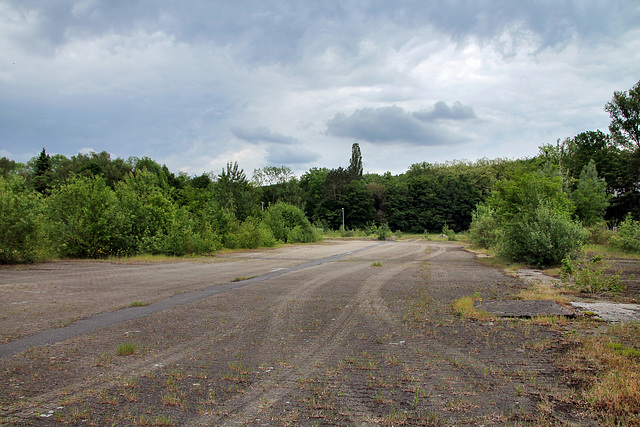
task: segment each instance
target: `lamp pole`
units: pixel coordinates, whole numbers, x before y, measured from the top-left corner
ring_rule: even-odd
[[[342,227],[344,231],[345,228],[345,211],[343,206],[342,211]]]

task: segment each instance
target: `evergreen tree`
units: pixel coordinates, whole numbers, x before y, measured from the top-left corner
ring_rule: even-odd
[[[45,148],[43,148],[39,156],[35,161],[33,173],[33,187],[37,192],[43,193],[50,188],[50,181],[52,168],[50,156],[46,152]]]

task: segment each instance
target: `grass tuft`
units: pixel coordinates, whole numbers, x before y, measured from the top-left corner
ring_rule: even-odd
[[[117,351],[118,356],[126,356],[133,355],[137,353],[137,345],[134,343],[129,343],[131,342],[127,343],[122,343],[118,344]]]
[[[453,307],[459,317],[467,319],[484,320],[491,320],[494,316],[487,312],[483,310],[479,310],[474,306],[476,301],[480,301],[482,300],[477,292],[475,295],[460,298],[453,302]]]
[[[129,304],[129,307],[144,307],[150,305],[150,303],[146,302],[134,301]]]

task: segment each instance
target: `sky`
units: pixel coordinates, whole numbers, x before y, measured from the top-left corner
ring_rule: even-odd
[[[540,145],[553,143],[589,130],[607,130],[611,119],[603,108],[616,91],[627,91],[640,80],[640,3],[636,0],[406,0],[312,0],[307,1],[229,0],[0,0],[0,155],[23,163],[42,152],[66,155],[106,151],[114,158],[149,157],[176,173],[184,172],[191,176],[220,171],[229,162],[236,162],[250,177],[253,170],[267,166],[287,166],[299,176],[312,167],[348,167],[353,142],[360,144],[365,172],[399,174],[418,162],[535,157]]]

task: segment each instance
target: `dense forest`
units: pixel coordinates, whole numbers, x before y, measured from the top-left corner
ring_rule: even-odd
[[[363,174],[362,155],[358,144],[353,144],[349,164],[335,169],[313,168],[297,178],[287,166],[269,166],[254,171],[250,179],[235,161],[218,173],[211,172],[192,177],[182,173],[176,174],[149,158],[112,159],[108,152],[64,156],[47,154],[46,149],[25,164],[3,157],[0,161],[0,263],[26,262],[57,257],[99,258],[143,253],[177,255],[214,252],[222,248],[249,248],[274,245],[278,242],[308,242],[320,239],[322,230],[366,230],[384,237],[387,230],[417,233],[467,231],[475,243],[497,249],[509,258],[537,264],[556,264],[568,253],[606,228],[618,227],[621,231],[611,238],[627,249],[639,250],[640,187],[640,82],[628,91],[616,92],[605,108],[612,118],[608,131],[587,131],[558,142],[541,146],[537,157],[516,160],[504,159],[413,164],[403,174]]]

